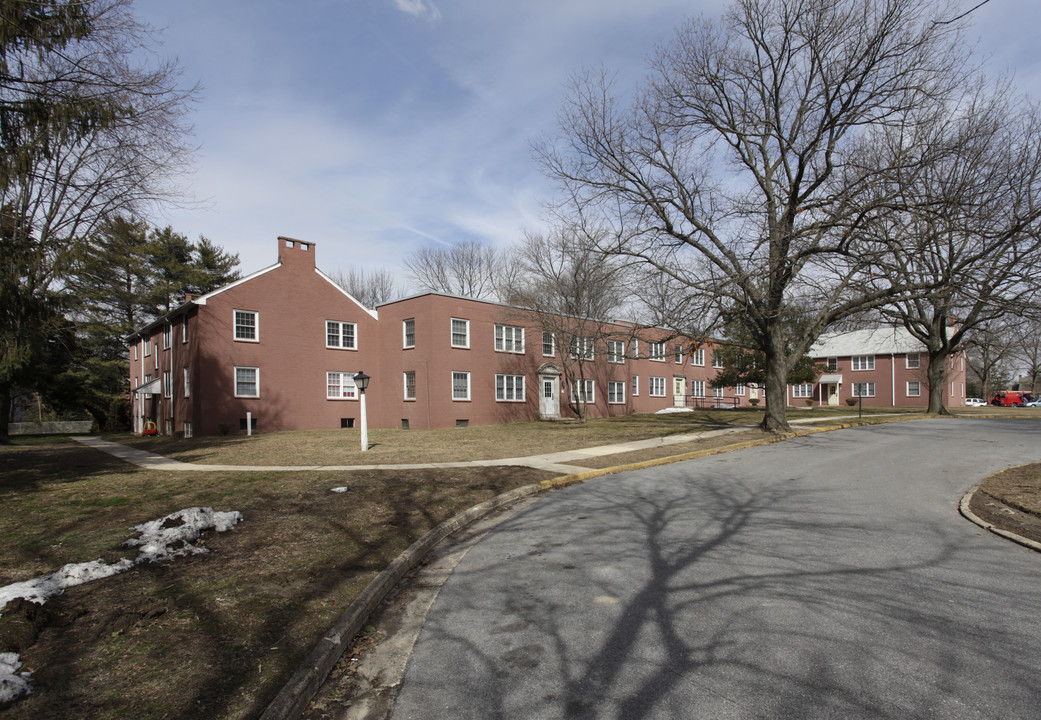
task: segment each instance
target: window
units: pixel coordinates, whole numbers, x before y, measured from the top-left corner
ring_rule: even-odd
[[[875,397],[875,382],[867,382],[865,383],[853,383],[853,397]]]
[[[920,353],[908,353],[905,358],[906,362],[906,368],[911,369],[915,369],[920,368]]]
[[[870,355],[868,356],[852,356],[852,371],[867,370],[875,370],[875,356]]]
[[[470,401],[470,372],[460,372],[452,371],[452,399],[455,401]]]
[[[837,358],[832,357],[827,359],[827,368],[828,372],[836,372],[838,369],[838,363]]]
[[[572,402],[581,402],[587,404],[595,403],[595,385],[593,379],[585,379],[583,380],[575,380],[572,385],[571,392],[571,398]]]
[[[792,390],[792,398],[812,398],[813,392],[813,384],[809,383],[805,383],[801,384],[795,384],[791,386]]]
[[[451,346],[461,348],[469,348],[469,320],[465,319],[451,318]]]
[[[357,349],[356,340],[356,324],[350,322],[330,321],[326,321],[326,347],[332,348],[349,349]]]
[[[907,381],[907,397],[920,397],[920,381]]]
[[[631,339],[631,345],[630,352],[633,359],[639,358],[639,340],[635,338]]]
[[[665,357],[665,343],[661,342],[648,342],[648,358],[654,361],[664,361]]]
[[[190,397],[190,373],[187,367],[183,369],[184,391],[184,397],[186,398]]]
[[[163,349],[169,349],[172,343],[172,327],[170,323],[165,323],[163,330]]]
[[[137,361],[139,359],[138,354],[138,346],[136,343],[133,347],[133,360]]]
[[[193,438],[193,432],[192,423],[186,420],[183,425],[184,433],[184,438]]]
[[[495,337],[495,350],[501,352],[520,353],[524,353],[524,328],[515,326],[501,325],[497,324],[494,329]]]
[[[555,355],[555,340],[552,332],[543,331],[542,336],[542,355],[546,357],[551,357]]]
[[[510,375],[498,374],[495,376],[496,390],[496,401],[509,402],[523,402],[525,398],[524,387],[524,375]]]
[[[608,362],[613,363],[623,363],[625,355],[625,345],[624,341],[613,340],[609,340],[607,344],[608,346]]]
[[[163,372],[163,397],[172,398],[172,375],[171,371],[167,370]]]
[[[608,404],[623,404],[625,401],[625,381],[608,381]]]
[[[572,340],[571,357],[589,361],[594,359],[593,338],[576,336]]]
[[[657,377],[651,376],[648,383],[649,391],[649,395],[652,397],[665,397],[666,393],[666,385],[664,377]]]
[[[705,352],[704,348],[700,348],[691,353],[691,364],[697,366],[705,366]]]
[[[250,341],[254,342],[258,341],[258,313],[253,311],[234,310],[234,339],[238,341]]]
[[[735,396],[746,396],[746,386],[742,383],[738,383],[735,387]]]
[[[404,400],[416,400],[416,375],[415,371],[404,371]]]
[[[631,379],[631,394],[635,397],[639,395],[639,378],[637,375],[633,375]]]
[[[705,397],[705,380],[691,380],[691,397]]]
[[[415,318],[411,319],[407,319],[403,321],[403,348],[415,348]]]
[[[716,386],[718,387],[713,387],[713,396],[716,398],[724,398],[724,392],[725,388],[721,386]]]
[[[188,343],[189,334],[188,327],[189,321],[187,316],[182,317],[182,343]]]
[[[149,357],[151,354],[151,339],[144,339],[144,357]]]
[[[720,369],[724,367],[723,356],[719,352],[714,350],[712,356],[712,368]]]
[[[259,397],[259,368],[255,367],[234,367],[235,385],[235,397]]]
[[[358,399],[358,392],[357,387],[353,379],[356,373],[352,372],[327,372],[327,399],[334,400],[353,400]]]

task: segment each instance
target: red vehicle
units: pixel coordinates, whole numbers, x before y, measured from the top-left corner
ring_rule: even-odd
[[[1025,403],[1033,401],[1033,397],[1030,393],[1014,391],[1003,391],[997,393],[990,401],[991,405],[1005,406],[1007,407],[1011,406],[1022,407]]]

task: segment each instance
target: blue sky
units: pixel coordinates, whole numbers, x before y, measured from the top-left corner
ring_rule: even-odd
[[[186,192],[202,203],[152,219],[195,238],[202,234],[240,256],[243,271],[251,272],[276,261],[276,236],[285,235],[317,243],[319,266],[327,272],[351,266],[400,270],[402,259],[419,246],[476,238],[502,247],[543,224],[541,202],[552,197],[552,188],[531,159],[530,143],[540,133],[552,133],[569,74],[582,66],[604,66],[617,73],[619,88],[630,88],[645,74],[645,58],[689,14],[719,15],[728,3],[716,0],[362,0],[134,0],[136,16],[160,30],[160,55],[179,59],[185,84],[200,83],[203,92],[192,118],[198,150],[195,173],[183,181]],[[1041,23],[1041,4],[1035,0],[992,0],[972,14],[981,52],[992,54],[991,70],[1013,70],[1020,88],[1041,99],[1041,53],[1035,35]],[[979,0],[965,0],[966,10]]]

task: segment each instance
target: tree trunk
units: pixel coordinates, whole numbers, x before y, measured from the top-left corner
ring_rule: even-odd
[[[786,416],[787,382],[787,359],[784,352],[784,344],[780,327],[771,327],[768,331],[767,346],[765,350],[766,360],[765,376],[766,386],[766,406],[764,418],[760,426],[765,431],[777,433],[791,432]]]
[[[929,365],[927,371],[927,377],[929,397],[928,414],[933,415],[950,415],[944,404],[944,394],[946,382],[946,364],[948,357],[948,352],[943,349],[929,352]]]
[[[0,382],[0,444],[6,445],[11,444],[9,433],[9,424],[11,415],[12,397],[12,386],[10,382]]]

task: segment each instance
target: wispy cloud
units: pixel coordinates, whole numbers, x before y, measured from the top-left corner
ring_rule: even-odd
[[[411,15],[431,20],[438,20],[441,16],[439,9],[432,3],[422,0],[394,0],[395,6],[400,10]]]

